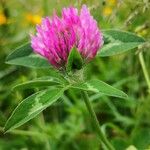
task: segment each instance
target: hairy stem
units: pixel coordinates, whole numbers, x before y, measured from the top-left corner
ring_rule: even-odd
[[[97,134],[98,134],[101,141],[104,146],[109,150],[114,150],[113,146],[111,144],[107,139],[105,135],[103,133],[100,127],[98,120],[94,111],[89,100],[89,98],[87,92],[83,91],[85,92],[82,92],[82,95],[87,108],[91,116],[91,118],[96,129],[97,130]]]

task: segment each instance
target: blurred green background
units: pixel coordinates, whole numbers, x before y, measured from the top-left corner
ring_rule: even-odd
[[[145,38],[147,42],[142,48],[133,50],[124,54],[111,57],[101,58],[95,58],[87,67],[87,78],[97,78],[106,82],[126,92],[130,97],[126,100],[122,100],[118,98],[111,98],[91,93],[90,96],[91,101],[102,126],[103,131],[111,142],[115,146],[116,150],[150,150],[150,89],[145,79],[139,58],[139,51],[142,51],[147,71],[150,75],[150,15],[150,0],[62,0],[32,0],[28,1],[22,0],[0,0],[0,150],[86,150],[101,150],[101,146],[97,136],[96,136],[88,113],[79,93],[75,91],[70,90],[64,94],[63,98],[34,119],[17,129],[3,135],[3,128],[6,121],[14,109],[21,100],[39,89],[14,92],[10,91],[14,85],[45,75],[53,75],[53,70],[34,70],[23,67],[13,66],[5,64],[5,58],[13,49],[29,40],[29,34],[34,32],[36,24],[40,23],[43,16],[51,16],[55,10],[60,14],[63,7],[74,6],[80,8],[82,4],[87,4],[90,9],[91,13],[97,21],[99,26],[102,30],[112,28],[124,30],[133,32]]]

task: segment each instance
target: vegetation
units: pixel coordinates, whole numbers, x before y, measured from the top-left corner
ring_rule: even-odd
[[[97,0],[75,0],[71,1],[67,0],[33,0],[27,2],[22,0],[13,0],[9,1],[5,0],[1,0],[0,11],[0,61],[1,65],[0,70],[0,150],[18,150],[23,149],[28,150],[71,150],[97,150],[105,148],[101,144],[95,127],[90,117],[83,99],[87,96],[81,94],[80,90],[88,90],[88,95],[96,114],[103,133],[116,150],[150,150],[150,70],[148,69],[150,66],[150,22],[149,18],[150,8],[150,0],[144,0],[133,1],[127,0],[105,0],[101,1]],[[40,24],[43,16],[51,16],[55,10],[60,14],[63,7],[74,6],[79,8],[85,3],[89,8],[93,16],[97,21],[100,28],[103,32],[104,38],[104,46],[97,55],[95,59],[88,64],[85,68],[84,78],[86,78],[86,84],[82,83],[70,87],[60,73],[54,69],[41,57],[35,57],[30,46],[30,33],[34,33],[36,24]],[[37,108],[41,108],[34,100],[39,93],[41,94],[42,100],[46,105],[36,112],[32,111],[28,115],[27,108],[36,103]],[[20,102],[22,107],[17,110],[11,115],[13,111]],[[98,92],[88,86],[88,84],[94,86]],[[71,54],[69,60],[72,61],[74,54]],[[114,87],[114,88],[108,86],[104,82]],[[42,90],[44,90],[44,95],[40,92]],[[27,100],[31,102],[26,105]],[[63,87],[63,89],[58,89],[58,87]],[[52,88],[47,89],[48,85]],[[18,46],[17,50],[13,51]],[[78,76],[75,80],[78,80]]]

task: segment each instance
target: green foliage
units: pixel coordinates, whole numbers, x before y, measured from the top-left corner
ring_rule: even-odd
[[[150,129],[146,127],[143,129],[138,129],[138,131],[136,131],[132,138],[132,141],[134,145],[137,145],[135,146],[139,149],[145,149],[149,147],[150,145],[150,139],[149,141],[150,137]]]
[[[123,98],[127,98],[128,96],[123,92],[109,85],[102,81],[98,80],[89,80],[91,81],[87,81],[87,82],[75,85],[72,85],[72,87],[78,89],[88,91],[90,91],[103,94],[104,95],[116,97]]]
[[[36,116],[37,115],[42,111],[55,102],[61,97],[64,91],[64,89],[47,89],[49,90],[44,90],[36,93],[27,98],[20,103],[14,111],[8,120],[6,124],[4,130],[6,131],[4,132],[9,131],[18,127],[25,123]]]
[[[32,44],[30,43],[28,43],[26,44],[22,46],[21,46],[15,50],[9,55],[8,56],[6,59],[6,63],[8,64],[17,65],[33,68],[50,68],[50,64],[42,57],[34,53],[33,52],[33,51],[30,45]]]
[[[13,89],[26,89],[48,86],[52,86],[53,84],[53,87],[60,84],[61,87],[65,86],[64,87],[63,89],[53,89],[41,91],[34,94],[24,100],[19,104],[10,117],[7,122],[5,126],[5,131],[9,131],[18,127],[21,125],[22,125],[28,121],[33,118],[53,103],[59,98],[62,96],[64,91],[67,90],[67,87],[75,88],[77,89],[90,91],[98,93],[97,92],[103,93],[102,94],[104,95],[117,97],[122,98],[127,98],[127,95],[123,92],[103,82],[98,80],[94,80],[88,81],[84,83],[80,84],[71,84],[71,86],[68,82],[68,86],[66,82],[66,84],[62,84],[62,80],[60,83],[59,80],[60,79],[51,78],[53,77],[49,78],[44,77],[39,79],[38,79],[15,86]]]
[[[17,85],[13,87],[13,90],[17,90],[30,89],[34,88],[43,87],[51,86],[58,85],[62,83],[62,80],[58,79],[60,78],[51,77],[53,76],[49,77],[44,77],[38,78],[34,80],[30,81],[20,84]]]
[[[98,137],[94,133],[95,129],[90,122],[89,114],[86,109],[79,91],[82,86],[83,90],[87,90],[85,83],[81,83],[75,88],[71,87],[60,95],[59,101],[55,100],[51,100],[47,98],[53,96],[49,92],[41,99],[42,103],[46,101],[52,104],[44,107],[48,107],[42,111],[40,114],[29,122],[23,123],[21,117],[25,116],[28,122],[27,112],[22,113],[18,113],[17,117],[21,119],[17,121],[12,118],[7,125],[8,132],[4,134],[3,128],[7,120],[15,107],[19,104],[20,107],[22,103],[35,103],[35,99],[28,99],[43,91],[52,91],[57,94],[61,93],[62,87],[66,87],[69,83],[59,73],[52,69],[49,63],[44,58],[34,54],[29,43],[25,44],[29,39],[28,33],[32,33],[35,29],[35,25],[33,21],[38,16],[51,16],[55,7],[59,15],[63,7],[76,6],[80,7],[76,0],[72,1],[64,0],[59,1],[49,0],[34,0],[25,3],[22,1],[13,0],[9,1],[2,1],[0,8],[0,16],[3,11],[7,18],[7,23],[0,26],[0,91],[0,150],[18,149],[55,150],[102,150]],[[98,25],[103,29],[104,41],[104,46],[99,52],[96,59],[89,63],[86,69],[84,76],[93,84],[93,79],[100,79],[94,85],[100,92],[95,92],[95,90],[88,90],[90,98],[104,132],[117,150],[121,150],[137,148],[139,150],[148,150],[150,147],[149,139],[150,127],[150,97],[138,56],[138,52],[142,51],[146,67],[149,68],[150,56],[149,45],[150,37],[149,18],[150,10],[148,1],[134,1],[124,0],[126,1],[110,0],[101,1],[95,0],[83,0],[78,3],[83,3],[88,5],[93,16],[97,21]],[[118,95],[118,90],[116,95],[106,96],[110,93],[101,94],[106,90],[98,87],[102,81],[110,84],[114,87],[120,89],[120,95],[124,95],[121,91],[125,91],[129,96],[126,100],[122,101]],[[13,52],[13,48],[23,44],[25,46]],[[106,15],[104,10],[108,10],[112,11],[110,15]],[[23,107],[18,110],[25,110],[33,105],[27,107]],[[21,123],[17,129],[12,129],[19,123]],[[6,60],[6,63],[4,64],[6,56],[10,53]],[[13,66],[6,64],[12,64],[20,66]],[[150,75],[149,69],[147,69],[148,74]],[[11,91],[14,86],[15,91]],[[52,78],[55,80],[47,81]],[[77,82],[80,79],[76,78]],[[75,84],[70,85],[75,87]],[[29,67],[34,69],[27,69]],[[15,112],[12,116],[17,114]]]
[[[98,54],[98,56],[104,57],[109,56],[111,56],[123,53],[129,50],[131,50],[138,47],[140,45],[146,42],[145,41],[143,38],[136,35],[132,33],[118,30],[105,30],[104,32],[103,30],[104,38],[104,45],[103,47]]]

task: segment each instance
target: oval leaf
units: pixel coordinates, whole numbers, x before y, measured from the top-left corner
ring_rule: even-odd
[[[33,53],[33,51],[30,45],[32,44],[28,43],[24,45],[23,45],[15,50],[10,54],[8,56],[6,59],[6,63],[9,64],[17,65],[22,66],[33,68],[45,68],[50,67],[50,65],[47,60],[40,56],[40,55]]]
[[[146,41],[141,37],[140,37],[133,33],[121,31],[119,30],[105,30],[104,32],[103,30],[104,38],[104,45],[100,51],[98,52],[98,56],[104,57],[107,56],[111,56],[123,53],[129,50],[136,48],[140,45],[144,43]]]
[[[44,90],[36,93],[23,100],[16,108],[6,123],[5,128],[4,126],[5,133],[7,130],[7,132],[18,127],[22,125],[39,114],[39,113],[45,109],[49,106],[51,105],[63,95],[64,89],[47,89],[49,90]]]
[[[128,97],[124,92],[117,89],[107,84],[106,83],[99,80],[89,80],[91,81],[87,81],[87,82],[75,85],[72,85],[72,88],[81,89],[81,90],[90,91],[98,93],[99,92],[105,95],[110,96],[122,98],[126,98]]]
[[[30,81],[20,84],[17,85],[13,87],[13,90],[19,90],[28,89],[41,87],[45,87],[49,86],[58,85],[62,83],[63,82],[61,82],[56,78],[51,78],[49,77],[48,79],[44,79],[40,78]]]

